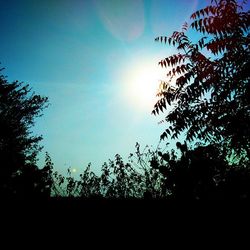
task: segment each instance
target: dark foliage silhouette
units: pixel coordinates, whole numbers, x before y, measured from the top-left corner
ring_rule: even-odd
[[[189,149],[186,144],[176,143],[181,153],[181,157],[177,159],[176,154],[162,153],[158,152],[160,158],[155,165],[166,178],[166,187],[171,194],[171,198],[186,199],[219,199],[217,200],[226,199],[241,199],[250,198],[250,162],[246,159],[238,164],[229,164],[226,155],[227,152],[216,145],[196,145],[196,148]]]
[[[164,120],[170,125],[161,136],[162,139],[169,138],[177,139],[183,132],[187,141],[201,140],[210,143],[219,142],[239,156],[246,155],[250,156],[250,130],[249,126],[250,122],[250,86],[249,82],[250,76],[249,72],[250,64],[249,60],[250,56],[249,36],[250,12],[242,10],[246,2],[241,5],[235,0],[220,0],[218,1],[211,1],[211,4],[205,8],[197,11],[191,15],[192,22],[190,27],[185,23],[181,32],[175,32],[169,37],[158,37],[154,40],[167,44],[175,46],[178,52],[160,61],[159,64],[168,69],[168,75],[169,80],[162,82],[161,89],[158,94],[159,98],[158,102],[154,106],[153,114],[158,114],[171,107],[170,111]],[[196,42],[191,41],[188,35],[189,28],[193,30],[200,35],[200,39]]]
[[[142,152],[138,143],[136,146],[136,152],[130,155],[128,163],[124,162],[120,155],[116,155],[114,160],[103,164],[100,176],[91,171],[91,165],[88,165],[84,172],[77,178],[73,178],[70,168],[67,178],[55,172],[53,175],[52,195],[57,198],[64,197],[87,199],[153,199],[176,200],[215,200],[250,199],[250,161],[246,158],[235,164],[229,164],[227,160],[227,152],[216,145],[204,145],[200,144],[193,148],[189,148],[186,144],[177,143],[177,148],[180,152],[173,150],[169,151],[167,147],[164,149],[157,148],[156,150],[146,147]],[[54,167],[50,165],[50,170]]]
[[[36,165],[37,154],[41,148],[38,143],[42,139],[41,136],[33,136],[30,130],[34,123],[36,117],[40,116],[41,112],[46,106],[47,98],[31,93],[29,86],[17,81],[10,83],[7,80],[5,76],[1,75],[0,78],[0,160],[1,164],[0,187],[1,197],[28,197],[49,196],[49,175],[51,170],[47,168],[39,169]]]
[[[151,158],[155,156],[156,152],[146,147],[142,153],[139,144],[136,144],[136,153],[130,155],[128,163],[124,162],[120,155],[116,155],[114,160],[109,160],[109,162],[103,164],[100,176],[96,175],[91,169],[90,163],[81,175],[77,178],[72,177],[72,173],[69,169],[67,178],[55,172],[53,175],[52,195],[56,197],[75,197],[88,198],[123,199],[134,198],[138,199],[145,198],[162,198],[166,196],[165,189],[162,189],[165,180],[163,175],[156,169],[150,168],[149,162]]]

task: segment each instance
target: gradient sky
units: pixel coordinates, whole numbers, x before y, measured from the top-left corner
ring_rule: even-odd
[[[19,80],[29,84],[35,92],[49,97],[50,105],[48,109],[44,110],[44,116],[38,120],[34,129],[34,134],[42,134],[44,139],[41,143],[44,147],[40,163],[43,163],[44,152],[48,151],[55,165],[55,169],[63,172],[70,166],[80,172],[90,161],[97,172],[103,162],[113,158],[115,154],[120,153],[125,159],[134,149],[135,143],[139,142],[142,146],[148,145],[157,145],[160,135],[164,130],[165,125],[157,125],[160,118],[151,115],[153,101],[148,101],[156,90],[157,78],[161,79],[164,72],[159,69],[158,61],[174,52],[169,48],[153,41],[157,35],[170,35],[172,31],[180,29],[183,22],[188,20],[194,10],[206,5],[209,1],[200,1],[204,5],[199,4],[197,0],[153,0],[149,1],[129,0],[124,1],[114,0],[43,0],[39,1],[23,0],[0,0],[0,16],[1,32],[0,61],[6,69],[4,74],[8,76],[8,81]],[[145,81],[145,85],[140,84]]]

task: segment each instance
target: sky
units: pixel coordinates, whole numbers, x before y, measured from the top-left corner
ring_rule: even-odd
[[[167,124],[158,125],[161,118],[151,115],[159,80],[164,78],[166,72],[159,67],[157,62],[173,53],[173,48],[154,42],[154,38],[160,35],[169,35],[175,30],[179,30],[184,22],[189,20],[190,15],[197,9],[206,5],[209,1],[187,0],[149,0],[145,1],[135,0],[45,0],[41,1],[21,0],[0,0],[0,21],[1,25],[0,58],[1,66],[6,68],[4,72],[9,81],[18,80],[29,84],[37,94],[49,97],[50,106],[43,111],[43,116],[37,120],[33,133],[38,135],[43,134],[41,145],[45,147],[40,155],[39,165],[44,163],[44,152],[48,151],[55,165],[55,169],[63,173],[69,167],[80,173],[90,161],[94,171],[99,171],[103,162],[113,159],[118,152],[126,159],[129,154],[134,152],[136,142],[140,143],[142,148],[147,145],[157,146],[161,134]]]

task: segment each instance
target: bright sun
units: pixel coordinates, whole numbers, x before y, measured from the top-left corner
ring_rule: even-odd
[[[160,80],[164,79],[163,71],[158,65],[153,62],[151,63],[142,63],[132,66],[130,71],[126,77],[125,93],[129,103],[138,108],[151,111],[154,105],[157,100],[156,94],[159,86]]]

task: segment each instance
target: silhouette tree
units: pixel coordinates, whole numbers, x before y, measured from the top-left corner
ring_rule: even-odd
[[[226,151],[216,145],[204,145],[199,143],[193,148],[188,147],[186,143],[182,144],[178,141],[176,147],[180,151],[179,155],[176,150],[162,149],[158,147],[155,151],[148,147],[141,151],[139,144],[136,144],[136,152],[130,155],[128,163],[124,162],[120,155],[116,155],[115,159],[103,164],[100,175],[99,176],[92,172],[90,163],[78,178],[73,177],[69,168],[67,178],[57,172],[53,172],[52,196],[56,198],[87,199],[140,199],[191,200],[197,199],[200,200],[250,199],[250,163],[249,159],[245,159],[239,163],[229,164],[226,158]],[[50,157],[47,155],[47,167],[52,168]]]
[[[159,99],[155,105],[153,111],[154,116],[167,109],[171,106],[170,111],[164,119],[170,125],[161,136],[161,139],[172,137],[174,139],[178,138],[180,134],[184,134],[187,141],[199,140],[212,143],[220,143],[231,152],[240,156],[250,156],[250,86],[249,82],[250,78],[250,48],[249,44],[250,38],[249,32],[250,16],[250,12],[244,10],[246,0],[240,6],[236,0],[222,0],[214,1],[212,0],[210,5],[202,9],[197,11],[191,15],[191,25],[184,24],[181,32],[175,32],[169,37],[161,36],[154,40],[177,47],[178,53],[167,57],[159,62],[160,65],[168,69],[167,81],[162,81],[158,95]],[[192,41],[188,34],[189,29],[193,29],[200,38],[197,42]]]
[[[102,165],[101,173],[98,177],[94,172],[91,171],[91,165],[89,164],[84,171],[77,179],[72,176],[70,169],[69,169],[67,177],[63,176],[56,171],[53,175],[52,196],[57,197],[69,197],[87,199],[99,198],[112,199],[126,199],[159,198],[163,198],[167,196],[166,189],[161,188],[165,185],[165,179],[158,169],[154,169],[150,167],[150,162],[152,158],[156,156],[156,152],[146,147],[142,153],[138,142],[136,145],[136,153],[130,155],[128,164],[124,162],[120,155],[116,155],[114,160],[109,160],[109,162]]]
[[[203,145],[199,143],[195,148],[188,148],[186,143],[182,144],[177,141],[177,147],[181,152],[181,156],[178,158],[175,151],[163,153],[159,151],[157,160],[154,165],[154,168],[159,170],[166,178],[165,187],[169,194],[169,198],[174,199],[215,199],[219,200],[226,199],[250,199],[250,168],[249,159],[245,159],[244,162],[229,164],[226,158],[226,151],[216,145]]]
[[[25,85],[17,81],[10,83],[7,80],[5,76],[1,75],[0,78],[0,160],[1,164],[0,175],[0,187],[1,197],[6,196],[7,197],[14,196],[21,197],[40,194],[38,193],[48,194],[48,187],[45,179],[50,180],[46,177],[51,171],[47,168],[40,171],[36,165],[36,158],[37,154],[41,148],[38,143],[43,137],[32,135],[30,128],[34,125],[35,119],[41,115],[41,111],[46,107],[47,97],[42,97],[31,92],[29,85]]]

